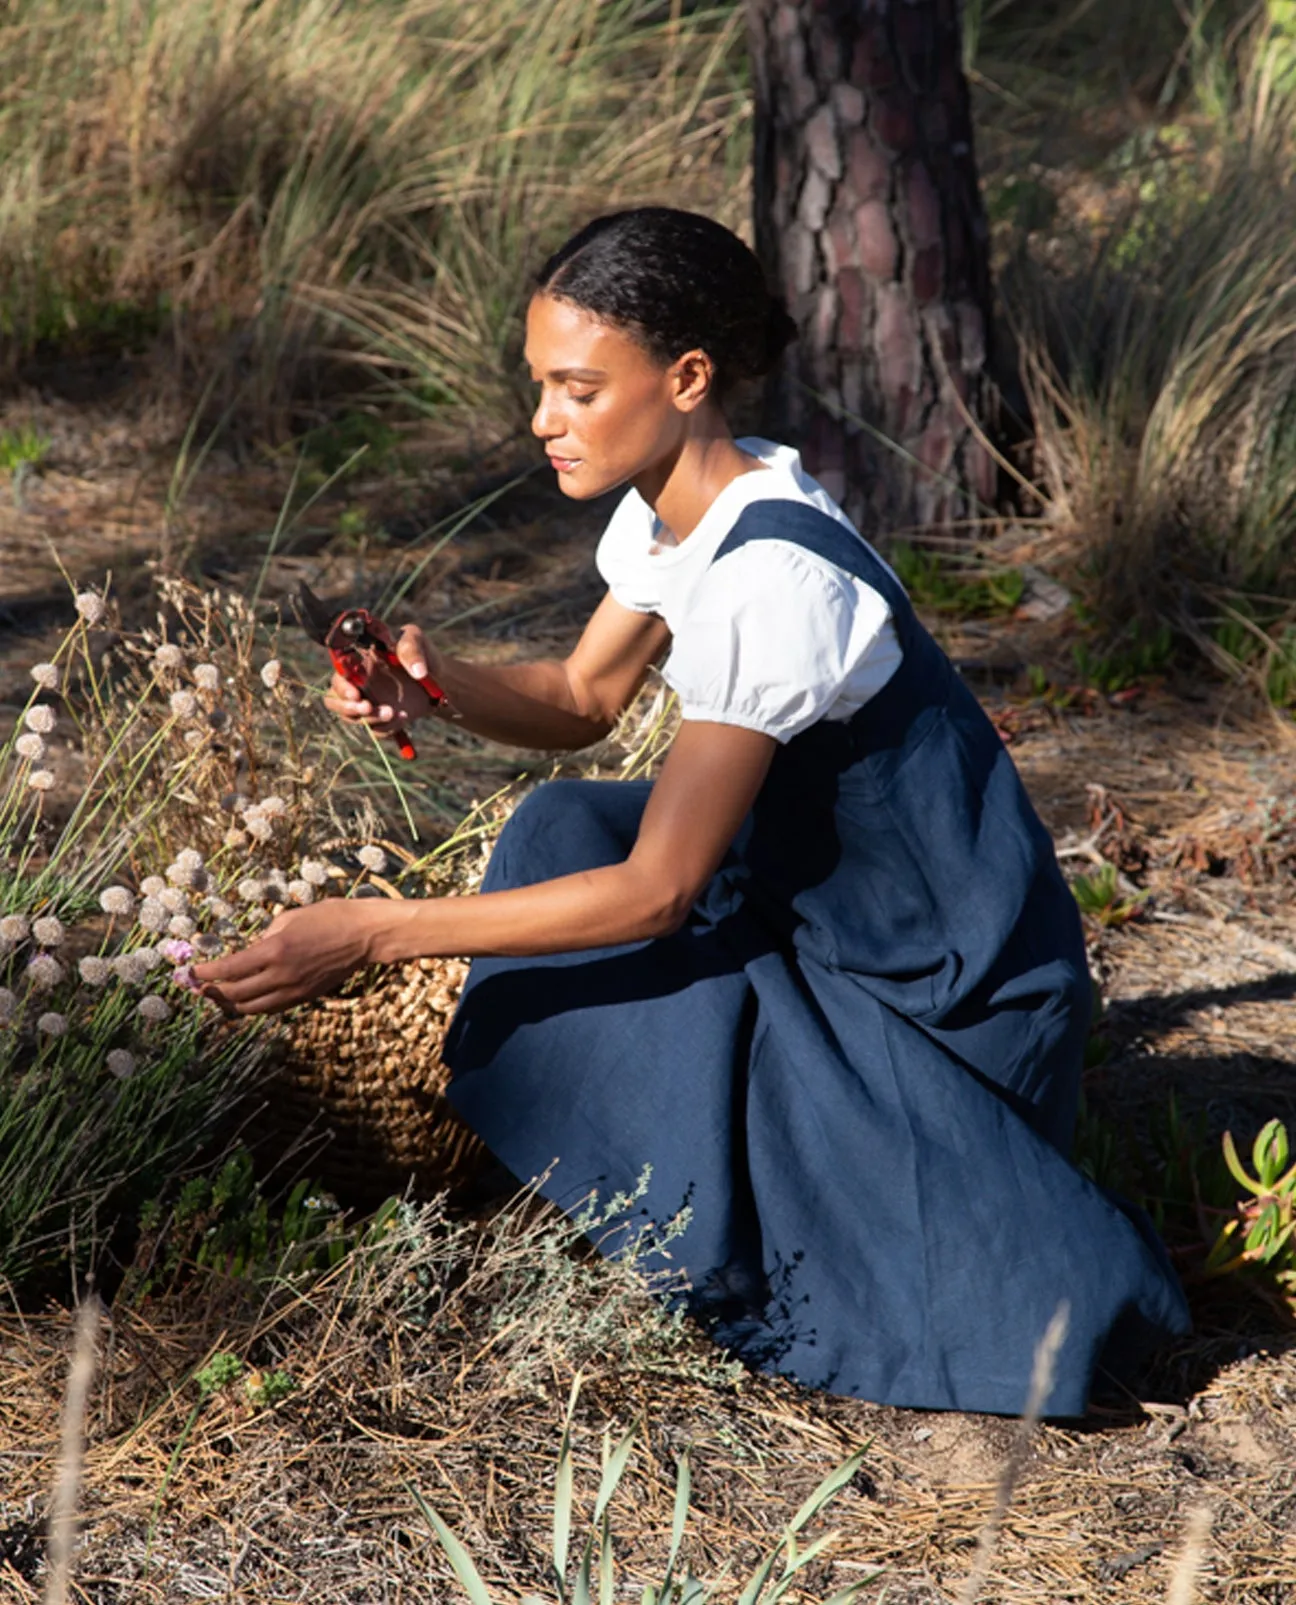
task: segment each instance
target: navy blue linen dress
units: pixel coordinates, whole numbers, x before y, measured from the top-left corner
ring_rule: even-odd
[[[688,1205],[689,1225],[671,1249],[714,1336],[753,1365],[822,1389],[897,1405],[1017,1413],[1025,1402],[1035,1347],[1062,1299],[1071,1310],[1048,1413],[1082,1415],[1098,1366],[1119,1372],[1189,1321],[1180,1288],[1150,1227],[1080,1175],[1068,1160],[1091,999],[1079,918],[1046,834],[994,729],[885,566],[853,532],[814,506],[760,500],[742,510],[712,563],[754,540],[792,541],[875,587],[890,605],[904,660],[884,689],[844,723],[821,719],[783,745],[731,851],[680,931],[668,938],[551,957],[476,960],[446,1046],[453,1104],[515,1175],[529,1180],[559,1162],[542,1190],[561,1205],[633,1188],[645,1163],[653,1168],[643,1211],[660,1223]],[[651,788],[644,783],[555,781],[529,795],[500,834],[483,890],[515,887],[625,859]]]

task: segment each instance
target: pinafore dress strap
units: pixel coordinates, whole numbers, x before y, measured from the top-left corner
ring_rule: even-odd
[[[852,575],[878,592],[889,605],[902,650],[907,649],[917,621],[911,603],[897,578],[863,537],[826,512],[807,504],[786,499],[769,499],[753,503],[743,510],[712,558],[712,564],[755,540],[782,540],[802,548]]]

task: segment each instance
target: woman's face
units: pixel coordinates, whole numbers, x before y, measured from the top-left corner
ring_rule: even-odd
[[[525,358],[541,394],[531,423],[558,475],[561,489],[572,499],[589,499],[650,472],[676,452],[689,432],[689,418],[707,394],[709,373],[699,389],[686,357],[664,369],[627,333],[574,305],[538,292],[528,306]]]

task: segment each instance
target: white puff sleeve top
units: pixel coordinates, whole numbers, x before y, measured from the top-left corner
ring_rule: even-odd
[[[683,718],[736,725],[766,733],[783,744],[820,719],[847,720],[891,679],[902,659],[888,603],[869,585],[793,542],[765,539],[741,546],[712,567],[712,559],[742,510],[756,500],[786,500],[814,505],[857,533],[841,509],[802,468],[797,451],[752,436],[736,443],[766,467],[743,474],[726,486],[685,541],[672,545],[649,507],[633,489],[620,502],[600,542],[595,561],[615,600],[630,609],[663,617],[674,639],[662,673],[679,697]]]

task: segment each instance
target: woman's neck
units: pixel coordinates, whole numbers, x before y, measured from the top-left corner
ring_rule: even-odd
[[[757,459],[738,448],[722,417],[712,420],[699,420],[685,438],[667,457],[633,478],[634,487],[676,542],[682,542],[692,533],[714,500],[727,485],[744,473],[766,467]]]

